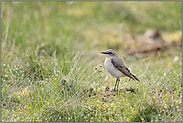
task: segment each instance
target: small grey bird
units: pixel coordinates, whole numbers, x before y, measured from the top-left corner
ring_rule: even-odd
[[[120,78],[120,77],[124,77],[126,76],[134,80],[140,81],[139,80],[136,76],[129,72],[131,71],[126,67],[121,59],[120,59],[115,51],[111,49],[106,50],[108,51],[102,52],[101,53],[106,55],[106,59],[105,60],[104,65],[109,74],[115,77],[116,77],[116,85],[115,83],[114,91],[116,91],[116,86],[117,84],[117,89],[118,89]],[[117,83],[118,81],[118,85]]]

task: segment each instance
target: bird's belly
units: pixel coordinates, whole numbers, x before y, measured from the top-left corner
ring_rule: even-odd
[[[105,64],[105,67],[108,72],[108,73],[117,78],[124,77],[125,76],[121,71],[117,70],[113,64],[109,62]]]

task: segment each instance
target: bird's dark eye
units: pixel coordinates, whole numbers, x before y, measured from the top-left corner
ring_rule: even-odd
[[[112,54],[112,52],[108,52],[108,54]]]

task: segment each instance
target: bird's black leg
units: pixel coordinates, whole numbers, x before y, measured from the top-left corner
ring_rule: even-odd
[[[114,92],[118,81],[118,79],[117,77],[114,89]]]
[[[117,86],[117,91],[118,89],[120,80],[121,79],[117,78],[118,83]]]

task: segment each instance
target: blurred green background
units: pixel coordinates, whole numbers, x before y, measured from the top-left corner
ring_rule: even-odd
[[[76,48],[76,46],[72,44],[78,42],[77,48],[82,50],[87,49],[91,50],[95,46],[99,46],[95,49],[100,49],[104,50],[110,46],[111,42],[115,42],[119,45],[123,46],[122,42],[126,39],[126,33],[130,33],[134,36],[142,34],[149,29],[156,29],[160,31],[169,32],[174,32],[181,29],[182,25],[182,18],[181,20],[182,11],[181,2],[177,1],[163,2],[165,1],[157,2],[156,1],[152,2],[147,1],[141,2],[122,2],[118,1],[110,2],[75,2],[69,1],[71,2],[2,2],[2,31],[5,33],[2,33],[2,39],[6,38],[6,40],[11,37],[12,40],[16,36],[15,46],[20,47],[23,52],[26,48],[23,45],[28,45],[33,46],[42,43],[52,42],[54,46],[56,42],[63,47],[68,47],[72,49]],[[3,30],[7,30],[7,25],[9,30],[6,34]]]
[[[150,52],[154,55],[147,54],[145,57],[140,53],[130,56],[124,50],[132,37],[132,47],[136,47],[135,41],[136,37],[143,35],[147,30],[152,29],[157,30],[162,33],[165,40],[168,35],[171,42],[176,41],[181,42],[182,38],[182,1],[138,1],[83,2],[66,1],[50,2],[32,2],[12,1],[14,2],[3,1],[1,4],[1,28],[2,32],[1,41],[1,105],[1,120],[4,122],[45,122],[49,121],[56,122],[62,121],[79,122],[83,121],[88,122],[94,121],[95,122],[135,122],[133,121],[159,122],[182,121],[181,83],[182,53],[181,46],[174,46],[158,52]],[[121,95],[111,97],[115,99],[105,103],[102,98],[97,98],[91,99],[88,97],[83,96],[83,89],[93,88],[95,93],[100,94],[104,87],[114,87],[115,79],[109,75],[103,67],[98,71],[98,66],[102,65],[105,57],[100,52],[110,48],[114,49],[124,61],[125,65],[130,68],[131,72],[138,76],[142,82],[128,81],[128,78],[123,78],[120,84],[120,88],[131,87],[140,89],[140,94],[136,96],[126,94],[127,100]],[[174,92],[173,99],[170,91]],[[154,96],[152,92],[157,92]],[[83,102],[84,97],[87,101]],[[121,107],[116,109],[116,106]],[[97,68],[95,72],[94,68]]]

